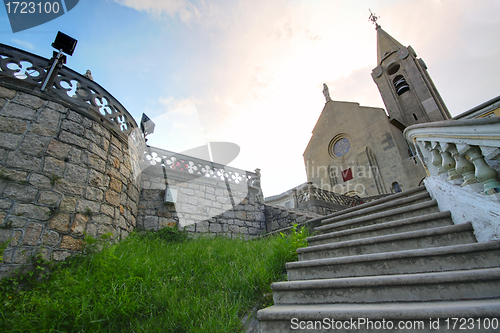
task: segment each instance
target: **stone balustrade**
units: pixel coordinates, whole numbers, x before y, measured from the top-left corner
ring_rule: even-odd
[[[429,176],[444,175],[448,182],[464,187],[469,186],[480,187],[485,194],[500,193],[500,183],[498,179],[498,167],[500,163],[500,118],[479,119],[450,121],[445,121],[415,125],[407,128],[405,132],[406,138],[416,146],[418,154]]]
[[[124,139],[137,127],[136,122],[123,105],[101,86],[92,80],[64,66],[59,70],[53,78],[53,83],[51,88],[41,91],[42,85],[49,71],[51,64],[50,60],[4,44],[0,44],[0,81],[2,86],[34,95],[40,98],[47,99],[66,106],[70,106],[74,110],[94,120],[98,121],[104,126],[112,130]]]
[[[255,172],[245,171],[220,164],[170,151],[155,147],[147,146],[141,164],[140,168],[143,169],[154,166],[166,168],[167,175],[174,175],[178,178],[191,178],[202,177],[214,180],[227,182],[231,184],[251,187],[256,189],[260,189],[260,170],[256,168]]]

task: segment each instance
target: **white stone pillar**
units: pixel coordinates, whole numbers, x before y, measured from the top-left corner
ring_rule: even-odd
[[[498,175],[497,171],[489,166],[484,159],[481,149],[477,146],[467,146],[468,148],[465,153],[471,158],[471,162],[475,165],[475,178],[479,181],[483,183],[484,187],[484,192],[487,194],[497,193],[500,192],[500,183],[498,180]]]
[[[459,154],[457,147],[453,144],[449,144],[450,147],[449,150],[456,162],[456,166],[455,169],[458,174],[462,176],[464,180],[461,186],[465,186],[477,183],[479,182],[475,178],[475,168],[473,163],[466,159],[464,154]]]
[[[447,172],[447,170],[443,168],[442,161],[442,157],[439,150],[440,147],[438,142],[426,142],[426,148],[431,152],[432,160],[432,164],[436,167],[438,171],[438,176]]]
[[[456,168],[456,164],[455,160],[452,156],[451,153],[451,149],[455,149],[456,150],[455,146],[453,144],[443,143],[445,144],[441,144],[442,150],[441,154],[442,158],[442,165],[445,170],[447,170],[449,176],[447,180],[456,183],[454,182],[462,177],[457,173]]]

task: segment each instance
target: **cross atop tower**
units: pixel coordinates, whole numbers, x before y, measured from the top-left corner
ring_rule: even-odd
[[[369,8],[370,14],[369,20],[373,22],[375,24],[376,28],[376,29],[380,28],[380,26],[377,22],[377,21],[380,17],[381,16],[376,16],[376,14],[372,12],[371,11]]]

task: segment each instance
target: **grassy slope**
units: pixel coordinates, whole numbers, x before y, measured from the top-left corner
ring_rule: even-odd
[[[267,307],[272,300],[263,296],[271,292],[270,285],[273,281],[284,279],[284,263],[295,259],[295,248],[304,245],[297,236],[275,237],[246,242],[242,240],[200,238],[186,241],[170,241],[171,236],[177,239],[183,235],[165,229],[163,233],[134,234],[123,241],[91,255],[72,259],[51,269],[52,273],[41,282],[36,282],[36,272],[33,277],[25,275],[16,279],[4,279],[0,284],[0,331],[5,332],[237,332],[241,330],[240,317],[257,303]]]

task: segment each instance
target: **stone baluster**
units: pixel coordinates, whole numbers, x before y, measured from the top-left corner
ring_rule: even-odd
[[[297,189],[295,188],[293,189],[292,190],[294,202],[294,208],[297,209],[298,207],[299,202],[298,200]]]
[[[456,180],[461,178],[460,174],[457,173],[456,168],[456,164],[455,160],[452,156],[451,154],[451,150],[453,149],[457,150],[453,144],[443,143],[445,144],[441,144],[442,149],[441,153],[442,159],[442,165],[445,170],[447,170],[449,176],[447,180],[453,182],[457,181]]]
[[[481,149],[477,146],[462,145],[460,147],[457,145],[459,152],[463,152],[471,158],[471,162],[475,165],[475,178],[484,185],[484,191],[486,194],[499,193],[500,191],[500,183],[498,180],[498,175],[497,171],[489,166],[484,159]]]
[[[307,185],[307,192],[309,196],[309,201],[312,201],[314,197],[314,186],[312,182],[308,182]]]
[[[449,144],[450,147],[449,150],[456,163],[455,169],[457,173],[463,177],[463,182],[460,186],[465,186],[473,184],[478,183],[475,177],[475,169],[474,164],[467,160],[464,154],[459,154],[457,147],[453,144]]]
[[[431,153],[432,159],[432,164],[437,168],[438,172],[439,175],[448,172],[443,168],[442,163],[442,157],[439,151],[438,146],[439,148],[439,143],[437,142],[427,142],[426,141],[425,146]]]

